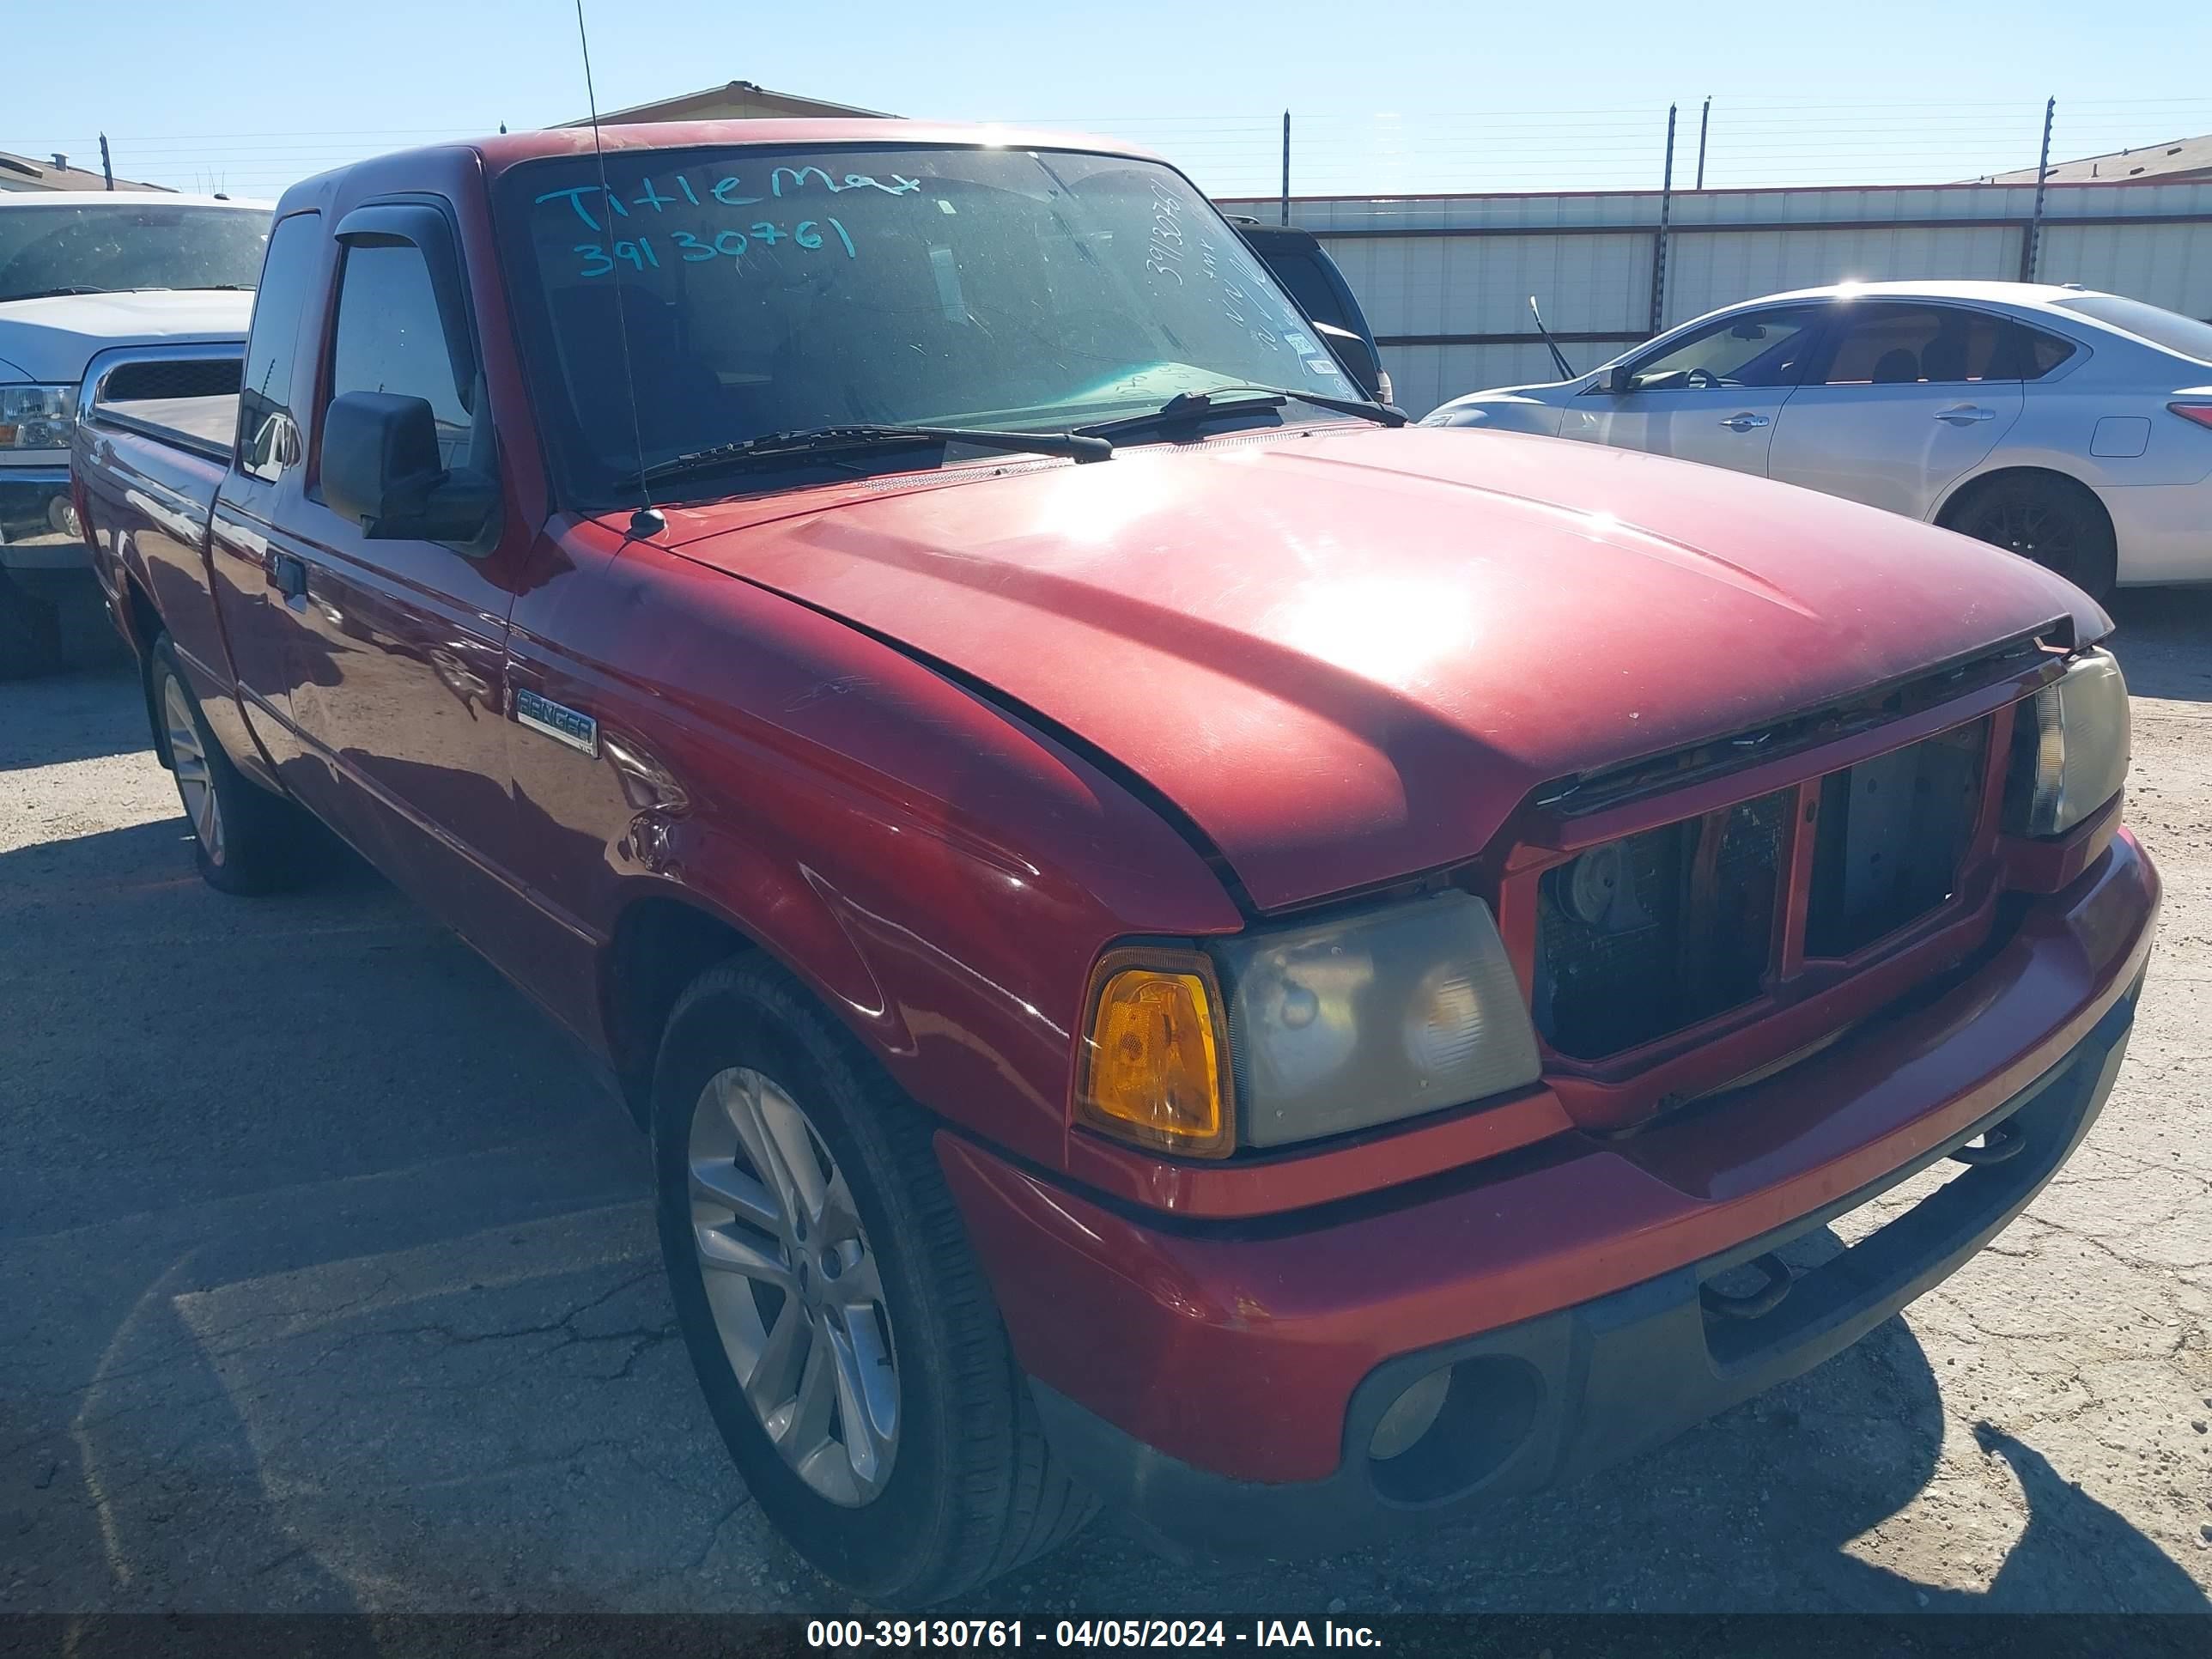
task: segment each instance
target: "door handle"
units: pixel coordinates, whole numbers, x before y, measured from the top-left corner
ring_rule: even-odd
[[[1719,422],[1722,426],[1739,433],[1763,428],[1771,424],[1771,417],[1765,415],[1746,411]]]
[[[1937,412],[1933,418],[1956,426],[1963,426],[1994,419],[1995,410],[1973,405],[1961,404]]]
[[[286,599],[304,599],[307,592],[307,569],[303,561],[296,556],[271,549],[267,567],[269,585],[276,589]]]

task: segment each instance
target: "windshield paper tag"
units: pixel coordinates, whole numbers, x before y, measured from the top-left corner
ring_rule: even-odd
[[[1315,357],[1310,356],[1304,359],[1306,368],[1313,374],[1326,377],[1334,377],[1340,373],[1334,361],[1324,357]]]

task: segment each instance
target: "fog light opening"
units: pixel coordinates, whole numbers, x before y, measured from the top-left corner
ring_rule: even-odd
[[[1443,1407],[1449,1386],[1449,1370],[1438,1370],[1424,1376],[1400,1394],[1379,1419],[1370,1439],[1369,1455],[1377,1462],[1397,1458],[1413,1449],[1434,1425]]]
[[[1418,1507],[1448,1501],[1480,1487],[1501,1472],[1535,1436],[1545,1399],[1544,1382],[1531,1365],[1511,1355],[1485,1355],[1426,1374],[1403,1390],[1385,1410],[1370,1433],[1369,1472],[1378,1496],[1393,1504]]]

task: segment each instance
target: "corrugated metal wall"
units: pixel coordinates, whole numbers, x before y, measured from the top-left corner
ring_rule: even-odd
[[[1649,335],[1661,195],[1649,192],[1293,198],[1291,216],[1327,243],[1365,307],[1403,405],[1418,414],[1468,390],[1557,378],[1526,307],[1533,293],[1577,369],[1590,368]],[[2018,278],[2034,203],[2033,185],[1678,192],[1669,204],[1662,327],[1763,294],[1849,279]],[[2212,183],[2051,186],[2046,193],[2036,270],[2040,281],[2082,283],[2202,318],[2212,318]],[[1227,200],[1224,208],[1273,222],[1278,205],[1267,200]]]

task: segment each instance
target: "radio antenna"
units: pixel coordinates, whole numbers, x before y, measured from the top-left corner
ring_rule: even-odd
[[[650,486],[645,477],[646,467],[635,377],[618,270],[612,276],[619,349],[632,428],[639,486],[645,502],[631,514],[629,526],[631,536],[643,539],[665,528],[665,516],[652,504]],[[590,60],[583,0],[574,0],[586,82],[594,153],[605,204],[611,204],[612,198],[607,173]],[[609,234],[614,229],[610,216]],[[611,205],[603,208],[611,216]]]

